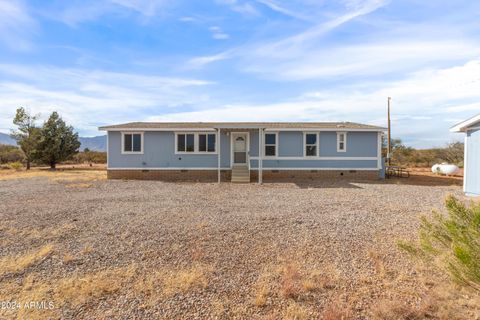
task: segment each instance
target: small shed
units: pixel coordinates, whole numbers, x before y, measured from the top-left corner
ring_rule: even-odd
[[[480,114],[457,124],[450,129],[451,132],[463,132],[466,134],[465,139],[464,172],[464,182],[463,186],[465,194],[471,196],[480,196]]]

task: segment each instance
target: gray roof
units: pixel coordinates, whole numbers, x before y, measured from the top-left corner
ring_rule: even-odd
[[[377,131],[382,131],[387,130],[382,127],[364,124],[349,122],[130,122],[132,123],[127,123],[100,127],[99,130],[141,130],[145,129],[149,130],[153,130],[157,129],[161,130],[170,129],[214,129],[218,128],[227,129],[234,128],[255,129],[259,128],[274,129],[353,129]]]

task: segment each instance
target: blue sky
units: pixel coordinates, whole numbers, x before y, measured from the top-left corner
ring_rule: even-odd
[[[440,146],[460,136],[447,132],[451,125],[480,112],[480,1],[364,0],[222,0],[205,1],[167,0],[99,0],[43,1],[0,0],[0,131],[8,133],[17,106],[25,106],[33,113],[40,113],[43,119],[55,109],[84,136],[98,135],[97,126],[132,121],[352,121],[380,125],[386,125],[386,99],[392,97],[393,135],[416,147]]]

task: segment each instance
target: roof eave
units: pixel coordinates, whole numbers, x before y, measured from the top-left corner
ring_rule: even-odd
[[[466,120],[459,123],[450,128],[449,132],[465,132],[467,131],[469,127],[471,127],[477,123],[480,122],[480,114],[478,115]]]
[[[98,130],[101,131],[167,131],[212,131],[218,129],[244,130],[259,129],[265,129],[268,131],[307,131],[311,130],[332,131],[356,131],[363,132],[384,132],[388,129],[384,128],[349,128],[339,127],[335,128],[327,127],[309,127],[289,128],[267,127],[263,126],[253,127],[244,127],[246,126],[238,127],[220,127],[216,126],[214,127],[190,128],[191,127],[181,128],[183,127],[173,128],[144,128],[136,127],[138,128],[130,127],[132,128],[124,127],[121,128],[117,127],[99,127]]]

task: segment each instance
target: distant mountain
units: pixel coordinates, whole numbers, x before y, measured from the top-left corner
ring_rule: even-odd
[[[102,135],[104,136],[86,137],[79,137],[81,144],[80,150],[82,151],[86,148],[87,148],[91,151],[100,151],[104,152],[106,151],[106,147],[107,141],[106,135]]]
[[[92,151],[106,151],[106,135],[102,136],[90,137],[79,137],[81,144],[80,150],[82,151],[86,148],[87,148]],[[16,145],[16,141],[10,137],[10,135],[2,133],[0,133],[0,144],[12,145]]]
[[[11,138],[9,134],[1,133],[0,134],[0,144],[9,145],[16,145],[16,141],[12,138]]]

